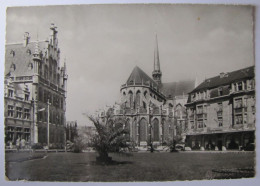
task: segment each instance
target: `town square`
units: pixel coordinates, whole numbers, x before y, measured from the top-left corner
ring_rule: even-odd
[[[251,5],[147,4],[92,4],[83,5],[8,7],[6,11],[6,36],[4,66],[4,133],[5,179],[11,181],[111,182],[173,181],[251,179],[256,176],[256,77],[254,33],[255,7]]]

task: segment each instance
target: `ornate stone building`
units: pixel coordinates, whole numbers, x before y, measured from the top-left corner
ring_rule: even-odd
[[[5,123],[6,141],[15,141],[18,137],[26,139],[30,144],[40,143],[44,145],[48,143],[48,138],[50,146],[62,146],[64,143],[64,129],[66,121],[65,115],[66,107],[66,95],[67,79],[68,77],[65,62],[63,67],[60,64],[60,50],[58,47],[57,28],[53,23],[50,28],[50,32],[49,39],[42,41],[30,41],[30,36],[27,31],[24,35],[24,39],[22,43],[6,44],[5,65]],[[48,122],[49,124],[49,133],[48,130]]]
[[[154,69],[152,73],[152,78],[147,75],[144,71],[137,66],[135,67],[126,82],[126,83],[122,85],[120,89],[121,97],[121,102],[113,106],[114,117],[127,117],[127,122],[124,127],[129,129],[130,133],[128,136],[128,140],[134,142],[138,146],[147,146],[151,141],[155,145],[161,145],[166,142],[173,139],[173,138],[177,133],[181,134],[181,130],[185,131],[187,127],[186,110],[184,105],[187,101],[188,96],[188,92],[195,88],[195,81],[185,81],[165,83],[161,82],[162,73],[160,67],[160,62],[157,38],[156,36],[156,44],[154,52]],[[101,117],[106,117],[106,113],[105,111],[101,113]]]
[[[207,79],[192,91],[189,94],[189,98],[186,105],[188,113],[188,129],[186,133],[187,137],[187,145],[194,149],[220,150],[246,148],[254,143],[255,121],[255,81],[254,66],[235,71],[226,73],[220,73],[220,75]]]

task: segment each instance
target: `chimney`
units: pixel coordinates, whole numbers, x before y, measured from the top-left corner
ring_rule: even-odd
[[[30,37],[29,34],[29,32],[25,32],[24,35],[23,46],[26,47],[28,45]]]

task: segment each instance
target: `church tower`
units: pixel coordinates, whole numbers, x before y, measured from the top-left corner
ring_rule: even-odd
[[[154,69],[152,73],[153,80],[159,84],[157,85],[161,85],[161,78],[162,74],[160,70],[160,65],[159,54],[158,43],[157,38],[157,34],[156,37],[154,55]]]

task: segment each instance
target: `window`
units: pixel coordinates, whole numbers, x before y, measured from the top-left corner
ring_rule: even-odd
[[[237,90],[239,91],[243,90],[242,82],[238,82],[240,83],[237,83]]]
[[[9,89],[8,90],[8,97],[13,97],[13,90]]]
[[[235,102],[234,107],[237,108],[241,108],[242,106],[242,98],[238,98],[240,99],[235,99]]]
[[[220,87],[218,89],[218,96],[223,96],[223,89],[224,88]]]
[[[22,108],[20,107],[16,107],[16,118],[22,118]]]
[[[243,119],[242,115],[236,115],[235,118],[235,124],[243,124]]]
[[[248,103],[247,105],[248,101],[247,102],[248,99],[244,97],[244,103],[243,101],[244,104],[243,105],[246,109],[247,107]]]
[[[14,115],[14,106],[10,105],[8,105],[8,117],[13,117]]]
[[[217,111],[222,112],[223,108],[223,104],[222,103],[218,103],[218,106]]]
[[[218,119],[218,123],[219,127],[222,127],[223,125],[223,121],[222,117],[219,117]]]
[[[202,114],[203,112],[203,106],[198,106],[197,109],[197,114]]]
[[[28,70],[32,70],[33,68],[33,64],[31,63],[29,63],[28,68]]]
[[[24,119],[30,119],[30,110],[26,108],[24,108]]]
[[[194,122],[192,121],[190,122],[191,128],[192,129],[196,128],[194,126]]]
[[[29,95],[27,94],[25,94],[25,101],[29,101]]]
[[[243,120],[245,125],[247,122],[247,114],[244,114]]]
[[[203,128],[203,120],[199,121],[198,122],[197,125],[198,123],[198,128]]]

